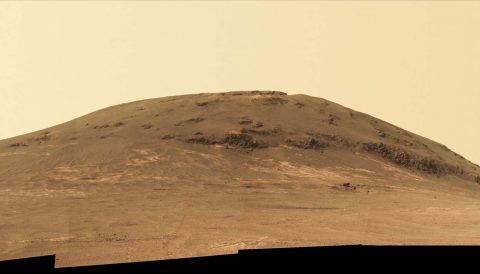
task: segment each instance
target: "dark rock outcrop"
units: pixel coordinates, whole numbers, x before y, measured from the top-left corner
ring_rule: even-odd
[[[185,142],[194,144],[213,145],[218,144],[227,145],[227,147],[237,147],[249,149],[262,148],[267,148],[267,143],[257,140],[251,136],[247,134],[243,133],[230,133],[221,138],[217,138],[214,136],[206,136],[196,135],[192,137],[185,140]]]
[[[388,160],[394,163],[405,167],[422,171],[432,174],[440,175],[453,174],[465,174],[464,170],[458,167],[447,164],[442,161],[417,155],[402,149],[398,147],[391,146],[383,143],[364,143],[363,148],[365,151],[379,155],[383,158]]]
[[[277,134],[281,132],[281,130],[280,128],[266,129],[258,130],[260,129],[254,129],[242,128],[241,132],[246,134],[247,133],[255,134],[260,135],[268,135]]]
[[[197,135],[193,137],[186,140],[187,143],[199,144],[208,145],[214,145],[219,143],[219,140],[217,140],[213,137],[206,137]]]
[[[286,143],[289,145],[299,148],[306,149],[323,149],[328,147],[329,145],[328,143],[321,141],[311,137],[310,137],[303,140],[298,140],[286,139]]]
[[[222,143],[233,146],[241,147],[246,148],[255,148],[266,147],[266,145],[262,142],[260,142],[255,139],[251,136],[247,134],[243,133],[238,134],[236,133],[230,133],[232,134],[228,134],[222,139]]]

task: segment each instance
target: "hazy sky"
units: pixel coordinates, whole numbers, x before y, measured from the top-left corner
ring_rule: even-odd
[[[291,94],[301,93],[324,98],[372,115],[444,144],[473,161],[480,164],[480,2],[388,1],[356,2],[220,2],[155,2],[151,1],[139,2],[55,2],[18,2],[0,2],[0,139],[42,129],[111,105],[141,99],[189,93],[260,89],[281,90]]]

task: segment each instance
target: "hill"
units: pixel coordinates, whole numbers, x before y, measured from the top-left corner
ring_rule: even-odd
[[[0,214],[0,258],[12,258],[57,253],[59,266],[222,254],[246,248],[301,246],[340,244],[480,244],[479,217],[480,167],[443,145],[370,116],[323,99],[304,95],[290,95],[277,91],[235,91],[176,96],[145,100],[109,107],[47,129],[0,141],[0,206],[5,209]]]

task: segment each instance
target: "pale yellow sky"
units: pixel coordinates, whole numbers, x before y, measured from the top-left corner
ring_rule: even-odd
[[[354,2],[220,2],[156,2],[152,1],[138,2],[58,2],[54,1],[20,2],[0,2],[0,139],[42,129],[111,105],[141,99],[191,93],[257,89],[280,90],[293,94],[301,93],[324,98],[372,115],[444,144],[473,161],[480,163],[480,20],[480,2],[388,1]]]

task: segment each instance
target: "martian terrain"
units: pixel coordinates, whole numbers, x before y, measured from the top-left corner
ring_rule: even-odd
[[[240,249],[357,244],[392,245],[480,245],[480,167],[443,145],[368,115],[323,99],[300,94],[291,95],[278,91],[234,91],[221,93],[206,93],[149,99],[108,107],[53,127],[0,141],[0,260],[52,254],[57,254],[57,267],[166,259],[235,253]]]

